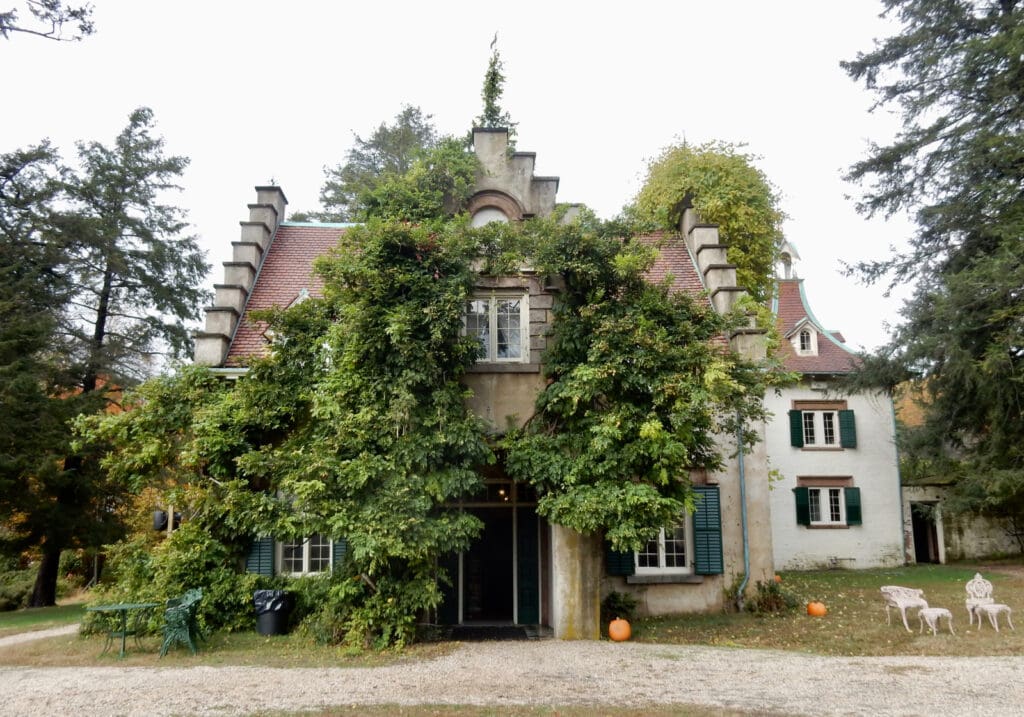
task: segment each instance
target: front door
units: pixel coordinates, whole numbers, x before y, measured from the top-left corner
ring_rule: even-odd
[[[445,598],[437,613],[441,624],[461,624],[470,623],[539,624],[542,620],[541,606],[542,572],[546,562],[541,554],[544,546],[541,524],[536,513],[534,493],[527,487],[513,484],[509,479],[489,479],[484,491],[471,504],[468,500],[461,508],[477,517],[483,524],[483,531],[466,552],[448,556],[440,565],[451,579],[451,584],[441,586]]]
[[[463,556],[463,622],[513,622],[514,560],[513,525],[513,509],[502,508],[476,508],[469,510],[484,523],[483,533]]]

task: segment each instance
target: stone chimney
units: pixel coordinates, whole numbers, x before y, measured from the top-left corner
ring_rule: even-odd
[[[215,367],[223,364],[239,321],[263,260],[284,217],[287,200],[281,188],[276,186],[258,186],[256,202],[248,205],[249,218],[240,222],[240,240],[232,243],[233,251],[232,260],[224,263],[224,283],[214,284],[215,298],[213,306],[206,308],[206,329],[195,334],[195,364]]]

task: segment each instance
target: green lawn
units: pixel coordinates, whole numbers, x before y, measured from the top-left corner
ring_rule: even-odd
[[[829,612],[824,618],[809,617],[803,609],[791,613],[762,615],[726,613],[642,619],[634,627],[634,639],[639,641],[777,649],[837,655],[1024,655],[1024,630],[1013,632],[1004,626],[998,634],[987,623],[981,628],[968,628],[964,584],[979,571],[993,583],[995,600],[1020,611],[1018,620],[1024,627],[1024,565],[1019,562],[978,565],[925,565],[886,569],[849,571],[783,572],[781,586],[799,598],[801,605],[814,599],[824,602]],[[937,636],[920,634],[915,612],[909,619],[913,633],[907,633],[894,610],[892,625],[887,625],[879,587],[888,583],[923,589],[930,606],[948,608],[953,612],[955,636],[944,630]]]
[[[54,607],[25,609],[13,611],[0,612],[0,636],[55,627],[61,625],[79,622],[82,618],[85,610],[85,603],[79,603],[60,605]]]
[[[801,605],[811,600],[822,600],[828,608],[827,616],[813,619],[802,609],[783,614],[723,613],[640,619],[633,623],[634,640],[646,642],[789,650],[832,655],[1024,655],[1024,562],[1010,562],[944,566],[932,565],[861,571],[782,572],[782,586],[799,598]],[[108,664],[148,666],[199,665],[253,665],[287,667],[369,666],[410,659],[430,659],[454,649],[455,643],[422,643],[400,652],[372,653],[335,646],[317,646],[301,634],[263,638],[253,632],[231,634],[215,633],[195,657],[179,647],[158,662],[159,636],[145,637],[140,648],[130,644],[128,658],[119,660],[116,648],[101,656],[104,639],[100,636],[81,637],[77,634],[32,641],[0,649],[0,665],[87,665]],[[938,636],[919,634],[916,618],[911,618],[912,633],[907,633],[896,615],[892,625],[887,625],[878,587],[889,583],[923,589],[930,605],[949,608],[954,616],[955,637],[944,630]],[[994,632],[989,625],[967,629],[964,585],[978,570],[993,582],[996,601],[1007,603],[1018,612],[1019,631]],[[0,635],[77,621],[82,615],[82,605],[0,613]]]

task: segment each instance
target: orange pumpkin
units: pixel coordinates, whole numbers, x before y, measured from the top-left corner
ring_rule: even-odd
[[[774,582],[777,583],[781,583],[782,579],[780,575],[776,574],[774,576]]]
[[[608,632],[609,638],[613,641],[623,641],[628,640],[631,636],[631,628],[629,622],[621,618],[615,618],[609,623]]]
[[[821,602],[816,601],[807,603],[807,614],[811,616],[820,617],[825,616],[827,612],[826,606]]]

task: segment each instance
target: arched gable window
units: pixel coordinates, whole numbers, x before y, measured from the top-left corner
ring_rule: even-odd
[[[799,351],[802,353],[810,353],[812,350],[812,339],[810,331],[806,329],[802,329],[799,334]]]

